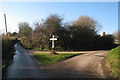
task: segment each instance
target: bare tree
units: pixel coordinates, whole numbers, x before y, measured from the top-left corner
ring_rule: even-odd
[[[81,27],[86,27],[93,30],[97,32],[98,30],[99,32],[99,30],[102,26],[95,20],[92,18],[88,16],[80,16],[78,19],[73,21],[72,24],[73,25],[75,25]]]
[[[32,29],[29,24],[30,23],[24,22],[20,23],[19,22],[18,28],[19,26],[19,36],[23,36],[29,38],[27,37],[31,36],[32,32]]]
[[[19,31],[18,36],[20,37],[22,45],[26,48],[32,48],[32,43],[31,45],[32,42],[31,37],[32,33],[32,29],[29,24],[30,23],[25,22],[19,23],[18,27],[19,25]]]
[[[50,36],[56,32],[58,30],[62,28],[61,24],[62,26],[62,20],[64,19],[59,16],[55,14],[52,15],[48,16],[44,23],[44,25],[46,29],[49,33]]]

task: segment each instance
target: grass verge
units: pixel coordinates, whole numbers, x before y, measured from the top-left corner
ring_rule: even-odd
[[[32,55],[42,64],[51,64],[56,63],[60,61],[64,60],[68,58],[82,54],[83,53],[57,53],[57,55],[52,55],[48,53],[36,53]]]
[[[112,75],[114,75],[116,77],[120,78],[120,63],[119,65],[120,59],[120,46],[117,47],[111,50],[108,54],[106,58],[106,64],[108,68],[112,71]]]

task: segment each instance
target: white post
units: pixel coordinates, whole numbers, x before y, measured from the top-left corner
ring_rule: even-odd
[[[56,40],[58,39],[54,37],[54,35],[51,36],[53,37],[49,39],[52,40],[52,47],[54,50],[54,40]]]
[[[52,48],[54,48],[54,39],[52,42]]]

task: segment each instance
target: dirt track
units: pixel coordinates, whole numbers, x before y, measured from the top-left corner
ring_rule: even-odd
[[[55,64],[49,65],[43,65],[39,63],[30,55],[29,54],[31,53],[29,53],[18,44],[17,43],[15,47],[16,49],[16,56],[15,54],[14,59],[10,67],[9,68],[7,75],[7,78],[106,78],[110,77],[110,75],[105,73],[106,72],[103,67],[102,61],[105,57],[108,52],[109,51],[90,51],[74,52],[77,53],[85,53],[83,54],[66,60]],[[32,51],[32,53],[36,53],[36,51]],[[67,52],[65,53],[70,53],[71,52]],[[42,54],[44,52],[43,50]],[[46,53],[48,53],[47,51]],[[60,51],[59,53],[61,53]],[[62,52],[64,53],[66,52]],[[72,51],[71,53],[73,53]]]

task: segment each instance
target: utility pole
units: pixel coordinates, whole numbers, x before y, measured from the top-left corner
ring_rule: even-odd
[[[6,34],[7,36],[7,25],[6,18],[6,14],[4,14],[5,22]]]

